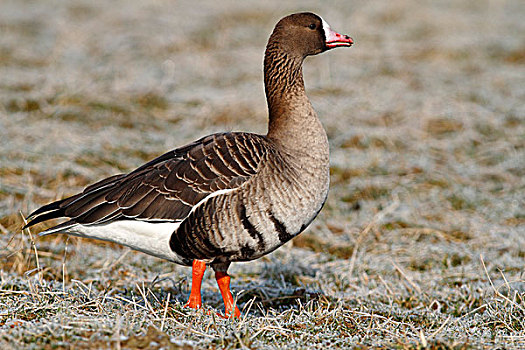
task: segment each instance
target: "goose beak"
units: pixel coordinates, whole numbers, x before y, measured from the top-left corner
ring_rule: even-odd
[[[336,32],[332,30],[332,29],[328,27],[329,28],[325,28],[326,44],[326,48],[330,49],[338,47],[348,47],[352,46],[354,42],[352,38],[347,35],[343,35]]]

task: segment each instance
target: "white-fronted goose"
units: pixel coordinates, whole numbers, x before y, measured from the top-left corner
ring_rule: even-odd
[[[253,260],[271,252],[302,232],[318,214],[326,200],[329,184],[329,148],[326,134],[305,93],[302,71],[302,64],[305,57],[318,54],[336,47],[349,47],[354,43],[350,37],[336,33],[321,17],[311,13],[298,13],[285,17],[278,22],[267,44],[264,60],[264,81],[269,113],[268,135],[236,132],[214,134],[167,153],[127,174],[114,175],[87,187],[83,192],[44,206],[30,214],[28,227],[50,219],[64,218],[68,220],[40,234],[62,233],[114,242],[180,264],[193,267],[191,293],[187,306],[194,308],[201,307],[201,282],[207,264],[213,268],[225,305],[226,316],[239,316],[240,312],[233,302],[227,270],[231,262]]]

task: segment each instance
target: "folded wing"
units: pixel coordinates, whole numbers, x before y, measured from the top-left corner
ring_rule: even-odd
[[[267,152],[268,144],[263,136],[246,133],[224,133],[210,135],[181,148],[171,151],[155,159],[127,174],[114,175],[89,186],[82,192],[65,199],[51,203],[33,212],[28,218],[30,220],[26,227],[51,219],[64,217],[70,220],[43,232],[51,233],[66,229],[77,224],[88,225],[104,224],[118,220],[140,220],[152,222],[180,222],[187,216],[195,205],[210,195],[218,191],[237,188],[256,174],[261,160]]]

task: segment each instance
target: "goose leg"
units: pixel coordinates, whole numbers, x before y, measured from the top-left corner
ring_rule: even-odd
[[[223,299],[225,307],[225,317],[229,318],[233,317],[240,318],[240,312],[234,302],[233,297],[230,291],[230,277],[226,271],[215,271],[215,277]]]
[[[194,259],[192,265],[192,283],[191,290],[188,302],[187,302],[186,306],[195,309],[202,308],[201,291],[201,287],[203,276],[205,272],[206,268],[206,264],[204,262]]]

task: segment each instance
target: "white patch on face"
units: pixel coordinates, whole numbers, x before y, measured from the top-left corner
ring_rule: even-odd
[[[327,40],[328,38],[328,33],[329,33],[333,30],[329,27],[331,26],[321,17],[321,22],[323,25],[324,35]]]
[[[324,36],[326,39],[326,43],[329,43],[333,41],[337,41],[338,40],[337,35],[337,33],[333,31],[329,24],[322,18],[321,19],[321,20],[323,24]]]
[[[329,42],[333,35],[330,35],[334,32],[331,29],[330,25],[321,17],[323,29],[325,36],[327,42]]]

